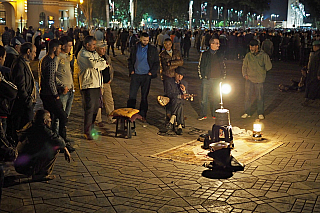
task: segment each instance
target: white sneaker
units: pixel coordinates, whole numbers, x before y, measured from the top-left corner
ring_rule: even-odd
[[[244,118],[251,117],[251,116],[246,113],[242,115],[241,118],[246,119]]]
[[[261,114],[257,117],[261,120],[265,119],[264,118],[264,115]]]

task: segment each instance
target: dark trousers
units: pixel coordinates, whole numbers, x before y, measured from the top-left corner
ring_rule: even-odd
[[[124,52],[127,46],[127,42],[125,41],[126,42],[121,42],[121,53],[124,54]]]
[[[53,152],[50,150],[49,152],[44,150],[42,150],[34,155],[38,157],[29,158],[29,162],[25,162],[26,156],[31,157],[25,154],[20,154],[14,163],[15,168],[16,172],[29,176],[34,175],[41,175],[46,176],[51,174],[53,170],[54,164],[58,155],[59,151],[59,149]]]
[[[184,124],[184,115],[183,108],[184,100],[176,98],[170,100],[171,106],[172,115],[176,115],[176,119],[177,125]]]
[[[86,134],[90,134],[91,132],[92,127],[96,118],[100,105],[100,101],[99,100],[101,95],[101,91],[100,88],[92,88],[88,89],[85,89],[81,90],[82,99],[83,101],[84,113],[84,133]]]
[[[141,87],[141,95],[140,110],[139,114],[143,117],[145,118],[148,110],[148,102],[147,97],[149,93],[151,81],[151,76],[147,74],[145,75],[132,74],[131,77],[130,85],[129,98],[127,102],[127,107],[130,108],[135,108],[136,106],[136,101],[137,93],[140,87]]]
[[[56,124],[55,119],[59,119],[59,134],[65,141],[66,137],[66,128],[68,120],[66,112],[63,110],[63,106],[61,101],[60,99],[56,99],[54,96],[48,95],[41,95],[40,93],[41,101],[42,99],[44,109],[50,112],[52,120],[52,124]],[[54,130],[54,125],[53,128]]]
[[[32,121],[34,113],[33,112],[33,105],[34,104],[30,103],[27,105],[24,103],[17,101],[14,104],[11,115],[8,118],[7,134],[12,137],[16,142],[17,140],[16,130],[19,130],[23,128],[28,122]]]
[[[113,55],[114,56],[115,56],[114,47],[114,42],[113,44],[109,44],[107,48],[107,55],[109,55],[109,53],[110,47],[111,47]]]

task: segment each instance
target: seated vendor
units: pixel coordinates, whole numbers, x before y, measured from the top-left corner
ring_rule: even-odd
[[[177,125],[176,134],[181,135],[182,135],[182,126],[184,123],[184,116],[183,109],[184,101],[188,96],[187,90],[188,86],[188,83],[184,80],[183,79],[184,75],[184,71],[185,71],[183,67],[178,67],[175,72],[174,77],[171,78],[165,81],[165,95],[170,98],[171,112],[171,116],[170,120],[167,125],[167,130],[172,131],[175,124]]]
[[[23,129],[18,132],[19,139],[19,143],[17,147],[18,153],[18,157],[14,163],[15,169],[18,173],[23,174],[28,176],[32,176],[32,179],[36,181],[51,180],[55,178],[55,176],[51,175],[53,168],[53,166],[59,152],[63,150],[65,158],[70,163],[70,155],[67,148],[64,140],[58,135],[50,129],[51,125],[51,120],[49,111],[43,110],[39,110],[35,113],[34,120],[26,125]]]

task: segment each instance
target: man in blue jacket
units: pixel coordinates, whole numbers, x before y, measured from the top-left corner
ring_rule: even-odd
[[[147,98],[150,90],[151,79],[157,77],[157,73],[160,67],[159,56],[157,48],[149,44],[149,35],[146,33],[142,33],[140,40],[132,49],[128,62],[129,74],[131,77],[130,85],[129,98],[127,102],[127,108],[136,108],[136,102],[137,92],[141,86],[141,99],[139,113],[143,118],[142,120],[145,121],[148,108],[148,102]]]

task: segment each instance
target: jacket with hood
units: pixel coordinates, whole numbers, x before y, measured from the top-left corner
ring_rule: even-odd
[[[16,49],[15,49],[11,46],[7,46],[5,47],[6,51],[6,56],[4,64],[5,67],[11,68],[13,61],[18,58],[19,54]]]

